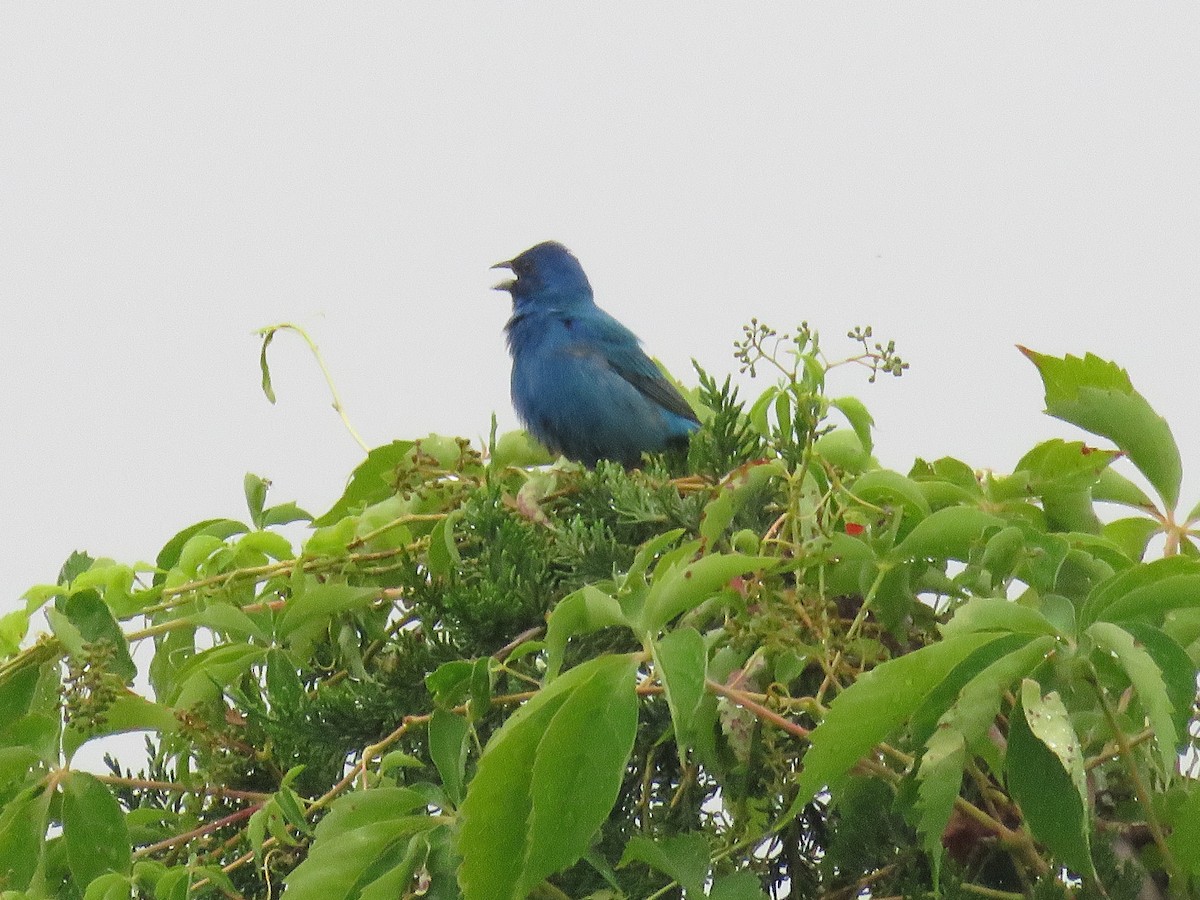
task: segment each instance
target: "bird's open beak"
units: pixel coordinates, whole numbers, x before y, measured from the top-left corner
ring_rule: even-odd
[[[498,283],[493,286],[493,290],[503,291],[507,291],[511,293],[512,288],[515,283],[515,279],[508,279]],[[512,269],[512,261],[503,261],[495,264],[490,267],[492,269]]]

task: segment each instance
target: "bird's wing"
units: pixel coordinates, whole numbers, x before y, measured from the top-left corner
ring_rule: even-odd
[[[698,419],[688,403],[648,356],[641,350],[637,336],[615,319],[597,308],[587,315],[571,318],[567,323],[568,331],[577,339],[576,348],[586,352],[593,352],[601,356],[607,365],[649,399],[673,414],[698,424]]]

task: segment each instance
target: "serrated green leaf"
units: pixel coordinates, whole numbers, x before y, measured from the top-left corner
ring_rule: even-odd
[[[1169,508],[1173,509],[1178,500],[1182,469],[1178,448],[1167,423],[1133,387],[1126,372],[1117,365],[1088,353],[1082,358],[1069,355],[1058,358],[1019,348],[1037,366],[1045,387],[1046,413],[1113,441],[1124,452],[1154,487]]]
[[[588,661],[558,677],[512,715],[487,744],[460,810],[458,845],[462,860],[458,878],[466,900],[523,900],[531,887],[586,852],[589,838],[609,814],[637,728],[637,700],[633,688],[638,659],[633,656],[605,656]]]
[[[1118,625],[1106,622],[1097,622],[1088,628],[1086,633],[1101,650],[1113,654],[1128,676],[1151,728],[1154,732],[1163,773],[1174,772],[1177,748],[1183,737],[1175,728],[1177,712],[1174,707],[1161,671],[1151,655],[1136,642],[1133,635]],[[1190,715],[1190,702],[1187,709]]]
[[[518,897],[522,897],[549,875],[564,869],[583,856],[596,832],[608,818],[617,799],[637,731],[636,656],[615,658],[596,668],[595,675],[577,687],[553,715],[539,743],[534,757],[531,789],[532,811],[528,824],[526,853]]]
[[[1034,836],[1076,874],[1095,877],[1090,850],[1086,787],[1081,746],[1066,710],[1057,694],[1052,692],[1043,699],[1038,682],[1027,678],[1022,684],[1019,708],[1011,715],[1006,756],[1006,775],[1010,794],[1019,803]]]
[[[84,886],[106,872],[129,874],[132,862],[130,841],[124,815],[116,799],[107,787],[90,774],[73,770],[63,782],[63,834],[66,845],[71,873],[76,885]]]
[[[1182,871],[1195,877],[1200,874],[1200,786],[1193,781],[1186,786],[1186,793],[1181,801],[1171,806],[1164,822],[1167,833],[1167,844],[1174,860]]]
[[[1103,470],[1092,489],[1093,501],[1119,504],[1143,510],[1152,510],[1156,507],[1153,502],[1140,487],[1110,466]]]
[[[1193,703],[1196,697],[1196,667],[1182,646],[1163,630],[1142,622],[1126,622],[1121,625],[1152,657],[1162,676],[1173,713],[1176,734],[1182,738],[1188,733]]]
[[[703,637],[694,628],[682,627],[672,631],[651,645],[656,668],[664,687],[674,727],[676,742],[681,764],[686,768],[686,751],[692,747],[696,712],[704,695],[707,670],[707,652]]]
[[[918,804],[919,816],[917,827],[925,850],[933,864],[935,873],[939,873],[942,854],[942,838],[961,787],[963,769],[966,761],[966,745],[963,735],[949,723],[942,723],[927,742],[918,771]]]
[[[269,633],[239,607],[226,603],[217,602],[209,605],[203,609],[184,618],[184,620],[195,626],[211,629],[229,638],[244,639],[254,637],[265,642],[269,640]]]
[[[463,783],[470,726],[466,719],[444,709],[435,709],[428,727],[430,755],[441,777],[443,787],[449,800],[456,806],[462,801]]]
[[[1200,586],[1200,560],[1178,555],[1160,559],[1119,572],[1097,585],[1090,591],[1080,617],[1081,625],[1085,626],[1102,618],[1111,621],[1118,621],[1109,614],[1114,604],[1123,615],[1158,612],[1162,602],[1167,602],[1167,608],[1184,608],[1187,603],[1170,606],[1173,599],[1182,599],[1192,595],[1187,582],[1196,578],[1195,586]],[[1172,586],[1165,591],[1159,591],[1163,584]]]
[[[833,701],[826,716],[810,736],[810,747],[805,756],[803,769],[797,783],[797,796],[789,811],[788,819],[804,807],[821,789],[838,781],[867,753],[909,718],[929,693],[968,655],[998,638],[996,634],[978,632],[955,636],[888,661],[863,674]]]

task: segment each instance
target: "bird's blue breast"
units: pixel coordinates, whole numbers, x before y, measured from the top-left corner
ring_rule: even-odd
[[[506,328],[512,360],[511,391],[515,409],[529,431],[551,449],[593,467],[599,458],[616,460],[630,467],[638,463],[643,451],[655,452],[683,443],[699,425],[684,406],[678,413],[653,400],[621,372],[635,371],[645,380],[662,379],[652,363],[641,351],[633,334],[593,305],[582,309],[518,310]]]

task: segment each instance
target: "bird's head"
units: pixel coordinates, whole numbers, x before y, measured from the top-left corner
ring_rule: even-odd
[[[578,260],[567,248],[558,242],[548,241],[536,245],[510,260],[495,264],[492,268],[510,269],[515,277],[496,284],[495,289],[509,292],[515,305],[550,303],[557,305],[592,302],[592,288]]]

